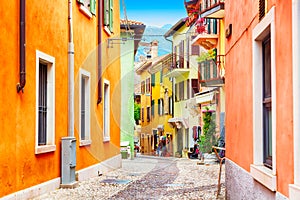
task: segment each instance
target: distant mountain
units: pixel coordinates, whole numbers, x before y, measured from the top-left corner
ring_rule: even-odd
[[[164,55],[172,52],[172,43],[169,41],[165,40],[164,35],[172,26],[171,24],[167,24],[161,27],[149,26],[148,28],[146,25],[146,28],[144,32],[143,37],[141,41],[142,42],[150,43],[151,41],[156,40],[159,42],[158,47],[158,56]],[[146,56],[146,55],[145,51],[148,49],[143,46],[139,46],[138,50],[136,54],[135,60],[138,61],[140,56]]]
[[[170,24],[165,24],[167,25],[164,25],[160,28],[164,29],[168,29],[168,30],[174,25]]]

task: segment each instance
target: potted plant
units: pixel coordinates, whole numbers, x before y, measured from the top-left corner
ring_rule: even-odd
[[[206,107],[206,111],[203,118],[204,124],[203,129],[203,133],[200,137],[199,145],[201,153],[211,153],[212,151],[212,146],[216,145],[217,144],[216,131],[216,124],[211,111],[210,112],[208,107]]]

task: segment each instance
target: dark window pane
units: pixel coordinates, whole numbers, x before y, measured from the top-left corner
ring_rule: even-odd
[[[270,168],[272,168],[272,103],[271,82],[271,44],[270,35],[262,42],[263,66],[263,153],[264,165]]]
[[[45,64],[41,64],[40,62],[39,67],[39,94],[38,99],[39,97],[38,104],[38,145],[46,145],[47,141],[47,65]]]
[[[270,37],[263,42],[263,63],[264,69],[263,73],[264,81],[264,98],[269,97],[271,97],[271,48]]]
[[[84,140],[85,140],[85,79],[86,78],[82,77],[81,84],[81,139]]]
[[[187,99],[191,98],[190,97],[190,81],[189,78],[186,82],[187,88],[186,86],[187,90]]]

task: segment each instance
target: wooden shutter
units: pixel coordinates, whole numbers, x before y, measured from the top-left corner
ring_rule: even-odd
[[[154,108],[155,104],[155,100],[153,99],[151,102],[151,114],[154,118],[154,112],[155,106]]]
[[[155,85],[155,74],[151,74],[151,86],[154,87]]]
[[[105,26],[109,26],[109,1],[111,0],[104,0],[104,24]]]
[[[161,99],[161,109],[162,107],[161,111],[161,115],[165,114],[164,113],[164,101],[165,100]]]
[[[109,28],[112,33],[113,31],[113,0],[109,0]]]
[[[187,99],[191,98],[190,97],[190,81],[188,78],[186,81],[187,95]]]
[[[180,56],[179,60],[180,58],[179,63],[179,68],[184,68],[184,42],[183,39],[180,43],[179,48],[179,58]]]
[[[173,68],[177,68],[177,63],[176,65],[177,61],[177,46],[174,46],[173,59]]]
[[[96,15],[96,0],[90,0],[90,12],[94,15]]]
[[[192,79],[192,88],[193,96],[195,95],[193,94],[199,93],[199,84],[198,79]]]
[[[200,46],[198,45],[192,45],[191,48],[191,55],[200,55]],[[192,38],[192,40],[195,39],[196,36],[192,36],[191,40]]]
[[[208,26],[208,30],[207,33],[210,34],[211,34],[211,19],[207,19]]]
[[[158,115],[162,115],[161,114],[160,110],[161,111],[160,109],[161,105],[161,101],[162,100],[158,99]]]
[[[265,15],[266,8],[266,4],[265,0],[259,0],[259,20],[261,20]]]
[[[215,19],[213,19],[213,33],[216,34],[217,34],[217,20]]]

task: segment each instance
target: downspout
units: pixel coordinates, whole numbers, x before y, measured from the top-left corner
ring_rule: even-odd
[[[165,36],[164,35],[165,40],[169,41],[170,43],[171,41],[172,47],[171,54],[171,58],[172,68],[174,68],[174,58],[173,60],[174,56],[173,54],[175,53],[173,52],[174,46],[173,41],[169,39]],[[174,77],[170,78],[172,79],[172,96],[173,100],[172,105],[172,119],[174,116],[174,101],[175,97],[174,92]]]
[[[20,83],[17,84],[17,92],[19,93],[20,91],[24,92],[24,88],[26,83],[26,68],[25,59],[26,51],[25,47],[26,43],[25,38],[25,0],[20,0],[20,41],[19,45],[20,49]]]
[[[101,46],[102,32],[102,18],[101,18],[103,14],[102,13],[101,2],[103,1],[99,1],[98,4],[98,57],[97,61],[98,69],[98,95],[97,104],[101,103],[102,99],[102,61],[102,50]]]
[[[73,137],[74,137],[74,52],[73,33],[72,14],[72,0],[68,0],[68,14],[69,28],[69,32],[68,51],[68,75],[69,79],[68,84],[68,136]]]

